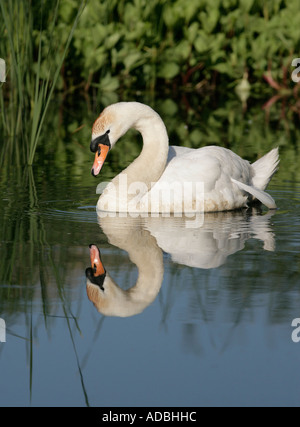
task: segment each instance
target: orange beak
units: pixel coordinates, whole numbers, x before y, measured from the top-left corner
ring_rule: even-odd
[[[102,263],[100,256],[100,252],[96,245],[91,245],[90,248],[90,253],[91,265],[94,271],[94,276],[97,277],[102,275],[105,274],[105,270]]]
[[[107,156],[109,150],[109,146],[104,144],[99,144],[98,147],[98,149],[95,155],[95,158],[94,163],[92,169],[92,174],[93,176],[97,176],[100,172],[103,165]]]

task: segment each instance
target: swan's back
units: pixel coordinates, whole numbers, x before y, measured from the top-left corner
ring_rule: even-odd
[[[155,185],[151,191],[159,191],[159,186],[160,185],[174,185],[174,183],[203,183],[203,187],[202,194],[194,194],[198,198],[204,197],[204,202],[203,211],[208,212],[231,210],[246,207],[248,202],[251,202],[255,197],[264,202],[272,208],[277,206],[271,197],[263,197],[267,194],[253,188],[253,180],[256,173],[256,169],[260,171],[260,181],[265,183],[270,181],[269,175],[275,171],[276,156],[267,155],[258,162],[259,168],[255,168],[251,165],[249,161],[245,160],[230,150],[222,147],[214,146],[208,146],[197,149],[192,149],[185,147],[176,147],[172,146],[169,148],[168,161],[166,167],[157,185]],[[174,212],[183,208],[180,199],[178,207],[174,207]],[[265,175],[263,172],[264,168],[266,171]]]

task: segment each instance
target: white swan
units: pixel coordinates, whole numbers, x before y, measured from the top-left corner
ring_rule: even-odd
[[[207,213],[203,224],[200,228],[192,229],[186,227],[187,223],[184,218],[135,218],[111,217],[98,218],[99,223],[110,244],[128,253],[131,262],[130,271],[134,269],[133,263],[138,268],[138,277],[136,283],[131,283],[126,280],[126,290],[119,286],[113,278],[115,271],[111,276],[102,263],[99,250],[96,245],[90,245],[91,267],[86,270],[87,282],[87,295],[101,314],[108,316],[129,317],[140,313],[155,300],[161,288],[164,275],[164,267],[163,252],[168,253],[174,263],[194,268],[209,269],[217,268],[224,264],[228,257],[243,249],[247,240],[252,238],[262,240],[264,250],[275,251],[275,238],[270,223],[273,212],[261,215],[253,209],[251,213],[245,210],[236,212]],[[116,261],[110,258],[113,265]],[[114,266],[107,266],[109,270]]]
[[[169,146],[166,128],[160,116],[149,106],[135,102],[122,102],[111,105],[104,110],[94,123],[92,131],[91,151],[96,153],[92,173],[94,177],[98,175],[109,151],[121,137],[131,128],[138,130],[143,136],[143,148],[138,158],[122,172],[110,182],[99,199],[97,205],[97,210],[102,211],[125,212],[166,212],[170,213],[183,212],[211,212],[232,210],[245,207],[256,198],[270,209],[275,209],[276,205],[272,197],[264,191],[278,166],[278,148],[274,149],[253,164],[241,158],[230,150],[215,146],[209,146],[197,149]],[[168,189],[170,194],[166,197]]]

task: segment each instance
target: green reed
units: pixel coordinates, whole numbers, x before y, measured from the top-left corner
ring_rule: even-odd
[[[3,132],[7,155],[17,155],[16,161],[32,165],[39,140],[51,100],[76,27],[86,2],[82,0],[79,5],[66,39],[58,47],[53,41],[62,0],[57,0],[54,7],[50,8],[46,1],[40,0],[39,10],[32,0],[0,0],[0,11],[2,19],[0,25],[1,42],[0,55],[7,63],[7,83],[0,85],[0,122]]]
[[[49,230],[45,223],[45,219],[41,214],[40,200],[32,167],[14,168],[14,176],[12,180],[9,165],[5,164],[0,170],[0,182],[5,189],[5,194],[12,196],[8,204],[4,200],[0,200],[2,219],[0,226],[1,255],[0,260],[0,313],[4,312],[11,326],[7,333],[19,339],[25,340],[29,378],[29,394],[31,403],[34,384],[35,350],[38,339],[38,329],[41,325],[43,317],[45,330],[50,333],[51,323],[56,316],[57,307],[61,308],[67,331],[68,331],[74,352],[76,362],[80,376],[80,380],[86,405],[89,406],[88,399],[75,341],[75,333],[81,333],[77,317],[72,310],[70,298],[65,286],[68,279],[68,272],[60,270],[61,260],[65,256],[63,244],[57,259],[57,251],[49,241]],[[23,337],[14,332],[15,326],[12,320],[15,316],[21,314],[25,315],[25,332]],[[40,299],[41,313],[36,310],[36,303]],[[59,303],[53,296],[54,291]]]

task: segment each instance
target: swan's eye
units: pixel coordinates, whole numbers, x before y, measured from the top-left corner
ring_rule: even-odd
[[[107,135],[110,134],[110,130],[107,130],[106,133]]]

